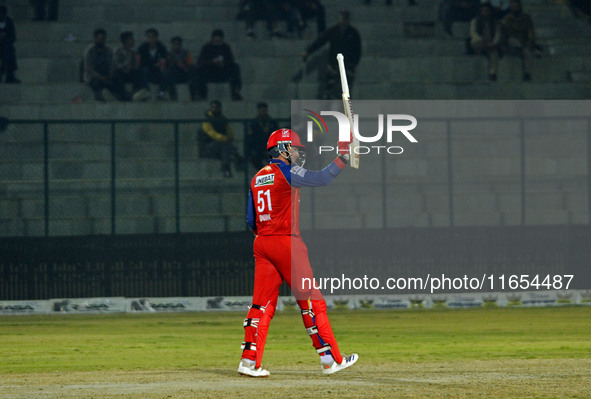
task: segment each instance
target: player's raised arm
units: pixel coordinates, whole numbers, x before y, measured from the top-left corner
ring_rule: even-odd
[[[303,166],[296,165],[292,166],[291,173],[291,185],[297,187],[306,187],[325,186],[331,183],[334,178],[342,171],[349,161],[350,156],[349,151],[350,140],[349,142],[339,142],[338,147],[339,155],[327,166],[319,171],[314,171],[303,168]],[[298,152],[303,152],[300,148]]]
[[[336,176],[344,169],[348,161],[343,156],[338,156],[334,161],[320,171],[309,170],[296,165],[291,168],[291,182],[293,187],[306,187],[325,186],[331,183]]]

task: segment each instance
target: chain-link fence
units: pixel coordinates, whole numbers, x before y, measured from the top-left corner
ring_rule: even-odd
[[[246,228],[244,213],[248,182],[255,171],[246,158],[235,161],[233,178],[223,178],[219,160],[200,157],[196,136],[203,120],[143,121],[139,120],[97,121],[18,121],[11,121],[7,131],[0,136],[0,189],[3,193],[0,203],[0,236],[39,236],[164,233],[241,231]],[[248,120],[229,120],[237,137],[233,144],[242,158],[246,152],[245,141]],[[278,123],[287,122],[279,118]]]

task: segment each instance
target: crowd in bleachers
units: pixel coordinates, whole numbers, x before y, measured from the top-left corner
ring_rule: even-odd
[[[152,28],[146,31],[146,42],[134,53],[132,32],[125,32],[127,43],[122,42],[116,53],[120,54],[110,66],[102,66],[104,77],[97,79],[86,74],[86,82],[93,88],[97,101],[115,98],[121,101],[135,100],[140,101],[152,98],[149,83],[158,85],[157,99],[177,100],[176,84],[188,83],[191,100],[198,101],[207,99],[207,82],[230,82],[231,99],[237,101],[243,99],[240,92],[242,80],[240,68],[234,57],[231,47],[224,41],[224,32],[217,28],[212,34],[211,41],[205,44],[196,60],[183,45],[183,38],[176,36],[171,39],[169,49],[158,39],[158,31]],[[361,57],[361,34],[350,23],[351,15],[346,11],[340,11],[338,23],[327,30],[325,17],[326,11],[320,0],[240,0],[237,18],[245,21],[247,38],[255,39],[254,24],[259,20],[265,21],[269,37],[290,38],[301,38],[308,21],[315,20],[317,37],[303,52],[302,58],[305,62],[310,54],[329,43],[329,61],[322,76],[318,93],[320,98],[339,98],[339,80],[335,57],[337,53],[343,53],[347,61],[347,72],[350,85],[354,82],[356,69]],[[485,55],[488,59],[488,76],[491,81],[497,80],[499,58],[504,54],[515,55],[522,58],[523,81],[531,80],[532,56],[536,46],[532,18],[522,10],[521,0],[443,0],[440,4],[439,15],[444,31],[453,36],[452,24],[457,21],[470,22],[470,35],[467,39],[467,53]],[[91,71],[96,71],[88,57],[96,47],[96,43],[89,47],[85,56],[85,67]],[[279,24],[282,20],[286,22],[286,32],[280,32]],[[132,84],[133,93],[126,93],[125,83]],[[416,1],[411,0],[408,5],[416,5]],[[392,1],[386,1],[386,5],[391,5]]]
[[[258,170],[267,158],[265,146],[269,133],[279,127],[269,114],[287,115],[293,92],[310,93],[315,83],[305,82],[300,87],[280,80],[302,68],[307,75],[320,64],[315,56],[328,47],[327,68],[320,73],[319,98],[340,97],[340,86],[333,62],[336,51],[345,53],[348,78],[363,98],[459,98],[469,90],[483,96],[492,92],[499,98],[517,98],[529,89],[527,98],[571,95],[579,81],[560,81],[560,87],[541,90],[542,85],[480,82],[472,67],[482,68],[482,75],[495,82],[499,69],[501,80],[520,79],[519,70],[513,78],[502,66],[516,65],[500,58],[511,53],[508,45],[515,44],[515,54],[523,59],[523,80],[532,79],[531,66],[537,45],[528,9],[542,20],[539,30],[542,37],[558,41],[562,30],[549,29],[548,14],[555,10],[546,2],[524,2],[524,12],[512,12],[509,0],[490,0],[490,5],[468,0],[398,0],[341,2],[351,6],[352,14],[335,10],[342,3],[316,0],[283,1],[255,0],[208,1],[209,7],[201,7],[201,2],[164,3],[158,10],[170,5],[179,9],[158,19],[152,11],[149,18],[141,19],[139,14],[109,20],[108,15],[128,7],[114,1],[81,2],[69,9],[63,3],[58,15],[57,0],[38,0],[28,14],[22,11],[25,3],[0,7],[0,48],[2,81],[8,83],[26,82],[21,85],[0,85],[5,93],[3,112],[13,119],[57,119],[152,118],[204,119],[205,123],[190,127],[191,141],[197,133],[202,157],[218,158],[224,176],[230,177],[244,170],[247,162]],[[573,54],[582,47],[563,47],[555,58],[544,60],[543,66],[553,66],[552,78],[543,78],[541,68],[533,69],[533,79],[550,83],[575,57],[580,64],[588,62],[588,55]],[[253,118],[247,125],[243,142],[239,133],[234,141],[228,119],[248,118],[250,111]],[[412,36],[405,28],[415,22],[429,22],[434,29],[423,36]],[[210,82],[226,82],[229,96],[222,113],[222,102],[216,101],[220,88],[212,88]],[[92,88],[97,102],[83,105],[62,104],[81,93],[85,103]],[[144,101],[153,99],[161,102],[136,106],[131,104],[103,105],[102,101]],[[21,24],[20,36],[13,34],[12,13],[18,23],[33,17],[36,23]],[[186,92],[180,85],[187,85],[191,100],[203,102],[196,104],[175,104]],[[482,58],[463,56],[465,42],[468,51],[488,57],[487,75]],[[78,63],[82,59],[84,85],[75,83]],[[188,15],[177,22],[175,15],[194,8],[198,15]],[[101,16],[85,23],[83,18],[91,9]],[[22,54],[27,49],[21,70],[17,70],[16,55]],[[399,12],[387,27],[387,35],[381,31],[395,10]],[[90,179],[103,175],[88,167]],[[79,41],[92,40],[85,53]],[[442,4],[439,22],[436,15],[436,3]],[[9,121],[0,117],[0,133]],[[156,155],[168,158],[171,154],[164,149]],[[219,164],[202,162],[203,170]],[[14,36],[31,48],[17,42],[15,53]],[[244,97],[247,101],[232,105],[229,100],[240,101]],[[307,67],[300,65],[300,57],[307,61]],[[513,42],[509,41],[511,29],[515,32]],[[468,4],[469,12],[458,11]],[[217,17],[206,21],[209,12]],[[371,22],[367,15],[380,16]],[[10,129],[3,137],[13,137]],[[180,157],[190,157],[192,149]],[[522,5],[513,0],[513,7]]]
[[[178,98],[176,84],[188,84],[191,101],[201,101],[208,98],[207,83],[229,82],[231,99],[239,102],[243,97],[241,93],[242,79],[240,66],[229,44],[225,42],[224,32],[218,28],[212,33],[211,40],[203,45],[200,52],[194,57],[190,50],[183,47],[184,38],[178,35],[161,41],[157,29],[151,28],[145,31],[145,41],[135,50],[134,32],[109,32],[101,28],[95,31],[94,41],[84,52],[83,72],[84,82],[92,88],[96,101],[117,100],[121,101],[174,100]],[[314,23],[316,39],[305,48],[302,57],[305,62],[310,54],[329,42],[329,61],[319,83],[318,98],[338,98],[338,75],[333,60],[337,52],[342,52],[345,56],[349,81],[352,86],[356,78],[355,69],[361,57],[361,33],[350,23],[351,19],[362,21],[362,15],[351,16],[348,12],[340,12],[338,23],[327,29],[325,7],[320,0],[239,0],[236,19],[244,21],[246,38],[256,40],[255,23],[260,20],[265,23],[270,38],[301,38],[309,23]],[[532,17],[522,11],[521,0],[441,0],[439,8],[439,18],[444,31],[453,37],[452,24],[457,21],[470,22],[470,35],[466,40],[467,52],[485,55],[488,59],[488,76],[491,81],[496,81],[499,59],[505,54],[522,57],[523,81],[531,81],[533,53],[541,48],[535,41]],[[14,74],[17,68],[14,46],[14,24],[5,11],[0,13],[0,47],[2,58],[2,73],[6,75],[6,83],[20,83]],[[56,20],[58,15],[58,0],[39,0],[31,2],[34,7],[34,20]],[[106,45],[107,35],[120,34],[120,44],[115,50]],[[417,5],[415,0],[408,0],[408,6]],[[392,0],[386,0],[385,5],[392,5]],[[151,92],[151,84],[158,87]],[[368,6],[372,1],[362,0]]]
[[[120,36],[120,46],[114,51],[105,45],[107,32],[103,29],[97,29],[94,34],[94,43],[87,48],[84,55],[84,80],[93,90],[96,100],[102,102],[109,100],[130,101],[143,101],[154,97],[159,100],[178,100],[176,84],[187,83],[192,101],[202,101],[208,98],[207,83],[229,82],[231,98],[235,101],[242,100],[241,90],[242,82],[241,71],[229,44],[225,42],[225,33],[219,28],[212,32],[210,41],[203,45],[198,56],[194,59],[189,50],[183,48],[183,37],[173,36],[168,47],[159,40],[159,32],[153,27],[145,32],[145,42],[135,51],[133,32],[122,32]],[[357,29],[350,24],[350,13],[344,10],[340,11],[337,24],[327,29],[324,8],[319,0],[271,2],[267,1],[243,0],[237,17],[246,20],[246,37],[255,38],[253,27],[255,20],[266,19],[270,37],[300,37],[309,18],[316,19],[317,38],[303,51],[302,58],[305,62],[310,54],[329,43],[329,62],[323,75],[320,92],[321,98],[340,98],[340,90],[336,54],[343,53],[347,61],[347,72],[350,85],[355,81],[355,70],[361,58],[361,37]],[[286,20],[286,33],[279,33],[278,22],[281,18]],[[150,84],[158,85],[155,97],[150,92]],[[125,84],[131,84],[133,93],[127,92]]]
[[[488,72],[490,81],[497,81],[498,64],[500,55],[505,54],[515,55],[522,58],[522,74],[524,81],[531,81],[532,59],[537,46],[535,40],[535,35],[533,21],[529,14],[523,12],[521,0],[511,0],[506,3],[498,2],[494,5],[487,1],[480,4],[478,14],[473,17],[470,22],[470,36],[468,42],[468,52],[486,55],[488,59]]]
[[[246,24],[246,36],[252,39],[255,39],[254,25],[259,20],[265,21],[268,33],[272,37],[302,37],[302,32],[306,29],[308,21],[315,20],[316,24],[316,30],[318,34],[322,33],[326,27],[325,7],[322,5],[320,0],[282,0],[278,1],[270,0],[240,0],[238,19],[243,19]],[[280,32],[279,27],[279,20],[287,21],[287,32]]]
[[[241,77],[239,65],[235,61],[231,47],[224,40],[224,32],[219,29],[213,31],[209,42],[204,44],[196,61],[188,50],[183,47],[183,39],[179,36],[171,37],[169,49],[160,41],[158,29],[148,28],[145,33],[145,40],[135,51],[133,31],[122,32],[120,36],[120,46],[114,51],[106,45],[107,32],[101,28],[94,31],[94,42],[85,50],[83,63],[84,80],[94,91],[96,100],[104,102],[109,98],[125,101],[142,101],[151,98],[150,83],[158,86],[156,98],[160,100],[170,99],[177,100],[176,84],[185,83],[189,85],[192,101],[198,101],[207,98],[207,82],[230,82],[231,98],[236,101],[242,100],[241,91]],[[133,93],[128,93],[125,87],[128,83],[132,85]]]

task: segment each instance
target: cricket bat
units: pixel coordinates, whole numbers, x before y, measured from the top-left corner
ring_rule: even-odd
[[[350,122],[352,140],[350,146],[350,166],[355,169],[359,169],[359,157],[358,148],[360,144],[354,133],[353,113],[350,96],[343,55],[340,52],[337,56],[342,88],[342,97],[345,113]]]

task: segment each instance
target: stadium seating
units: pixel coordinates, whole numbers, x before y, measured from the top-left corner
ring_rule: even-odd
[[[31,22],[32,10],[27,0],[13,0],[8,12],[16,21],[20,85],[1,85],[0,115],[21,121],[58,120],[64,121],[129,119],[152,120],[191,120],[203,117],[207,102],[190,103],[187,85],[179,85],[180,102],[95,103],[90,90],[78,81],[78,62],[96,27],[106,28],[110,47],[116,47],[121,30],[134,30],[137,44],[142,41],[145,28],[156,26],[165,44],[173,34],[183,36],[186,46],[195,56],[214,28],[223,28],[242,69],[244,102],[231,102],[228,84],[211,84],[210,98],[220,98],[228,118],[252,118],[257,101],[268,101],[272,116],[289,119],[291,98],[314,98],[317,90],[316,71],[312,68],[299,84],[291,79],[302,66],[300,54],[314,36],[313,23],[301,39],[269,39],[262,23],[256,25],[258,39],[250,41],[245,38],[243,22],[234,20],[237,10],[236,0],[167,1],[129,0],[123,4],[115,0],[61,0],[59,22]],[[501,59],[498,82],[487,81],[485,58],[463,54],[468,24],[454,23],[454,38],[446,37],[437,20],[437,1],[418,0],[419,5],[411,8],[403,1],[388,8],[379,1],[368,7],[358,0],[349,5],[353,22],[363,37],[363,54],[352,96],[361,99],[585,99],[591,97],[591,27],[573,16],[567,6],[552,0],[524,0],[524,7],[533,17],[544,53],[534,61],[533,82],[521,82],[520,60],[509,56]],[[50,235],[111,234],[111,126],[107,124],[50,124],[49,205],[45,209],[43,128],[42,124],[13,124],[0,137],[0,236],[45,234],[44,214],[50,212]],[[303,227],[339,227],[328,201],[334,190],[350,190],[353,195],[342,204],[342,214],[358,227],[443,226],[450,224],[445,138],[433,133],[431,149],[397,162],[396,169],[387,172],[397,190],[386,189],[387,217],[374,212],[383,202],[338,180],[332,189],[304,194],[304,203],[313,196],[317,218],[312,220],[310,208],[304,208]],[[116,127],[116,233],[175,232],[174,130],[172,124],[135,123]],[[454,142],[454,225],[506,225],[522,223],[518,152],[504,157],[475,153],[483,136],[467,137]],[[195,139],[196,123],[179,124],[180,231],[223,231],[244,229],[245,174],[223,181],[217,162],[197,159]],[[525,162],[533,181],[528,186],[526,223],[538,224],[587,223],[586,165],[585,143],[577,136],[551,160],[537,153]],[[489,146],[502,149],[513,148],[520,142],[513,137],[489,139]],[[332,25],[343,2],[326,0],[328,25]],[[548,128],[540,146],[549,146],[560,127]],[[371,167],[359,170],[372,182]],[[539,145],[529,134],[527,146]],[[466,132],[481,128],[468,124]],[[237,132],[243,132],[242,124],[234,125]]]

